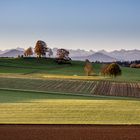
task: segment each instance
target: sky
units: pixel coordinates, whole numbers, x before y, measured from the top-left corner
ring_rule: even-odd
[[[42,40],[46,42],[50,48],[55,48],[78,49],[93,50],[95,51],[104,49],[108,51],[124,49],[130,50],[133,49],[140,49],[140,0],[0,0],[0,50],[2,50],[20,47],[23,48],[34,47],[37,40]]]

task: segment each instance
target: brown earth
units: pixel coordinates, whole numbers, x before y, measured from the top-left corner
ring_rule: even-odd
[[[0,125],[0,140],[139,140],[140,138],[140,125]]]

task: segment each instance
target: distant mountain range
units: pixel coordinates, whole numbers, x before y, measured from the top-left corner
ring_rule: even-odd
[[[87,59],[93,62],[93,61],[96,62],[94,61],[105,62],[110,62],[117,61],[117,59],[109,56],[105,54],[98,52],[96,53],[95,53],[91,55],[82,57],[78,56],[79,57],[72,57],[73,60],[78,60],[85,61],[83,60]]]
[[[71,57],[75,60],[82,60],[89,59],[91,61],[98,61],[105,62],[120,61],[131,61],[140,60],[140,50],[135,50],[137,49],[131,50],[127,50],[121,49],[123,50],[117,50],[109,52],[105,51],[106,50],[101,50],[92,54],[91,56],[90,52],[89,50],[89,55],[85,56],[82,56],[82,55]]]
[[[78,49],[76,50],[71,50],[73,49],[69,50],[70,54],[70,57],[74,60],[80,60],[84,61],[85,59],[89,59],[91,61],[109,62],[118,61],[129,61],[140,60],[140,50],[135,50],[137,49],[131,50],[127,50],[121,49],[123,50],[117,50],[109,52],[105,51],[106,50],[101,50],[97,52],[92,51],[94,50],[87,51]],[[24,51],[24,49],[22,48],[18,48],[14,49],[1,51],[0,49],[0,57],[17,57],[19,55],[23,55]],[[54,48],[52,49],[53,51],[54,57],[56,56],[56,52],[58,48]]]
[[[110,55],[112,57],[114,57],[120,60],[131,61],[136,60],[140,60],[140,50],[122,50],[118,51],[113,51],[107,54]]]
[[[69,56],[72,57],[76,57],[80,56],[81,57],[82,56],[83,57],[91,55],[95,53],[95,52],[91,50],[89,51],[79,49],[75,50],[70,49],[69,52],[70,52]],[[52,49],[54,56],[55,56],[58,48],[54,48]]]

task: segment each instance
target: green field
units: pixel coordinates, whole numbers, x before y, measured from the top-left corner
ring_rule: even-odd
[[[0,95],[0,123],[21,124],[27,123],[30,124],[140,124],[140,101],[136,99],[127,98],[103,97],[97,97],[99,96],[91,97],[86,97],[67,95],[60,95],[51,93],[47,94],[41,93],[17,91],[13,91],[1,90]]]
[[[73,61],[71,65],[57,65],[53,59],[38,59],[28,58],[20,59],[0,58],[0,123],[5,124],[48,124],[140,124],[140,98],[117,97],[111,96],[102,96],[101,92],[106,92],[106,86],[113,84],[113,88],[116,82],[117,82],[116,88],[114,88],[113,92],[117,91],[117,89],[121,89],[125,82],[128,84],[124,87],[124,91],[129,91],[129,95],[135,94],[140,95],[140,70],[136,69],[126,68],[122,67],[122,76],[115,79],[114,78],[104,77],[100,75],[100,68],[103,66],[100,64],[93,64],[94,68],[95,76],[85,76],[83,69],[84,65],[84,62],[77,61]],[[99,90],[100,85],[102,85],[101,89]],[[98,91],[101,93],[96,93]],[[112,91],[110,94],[112,95]]]

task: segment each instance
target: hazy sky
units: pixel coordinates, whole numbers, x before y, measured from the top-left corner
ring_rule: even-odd
[[[6,49],[20,47],[26,48],[30,46],[34,47],[37,40],[43,40],[47,43],[50,48],[58,47],[59,48],[84,49],[88,50],[92,49],[95,50],[99,50],[104,49],[109,51],[116,49],[140,49],[140,0],[0,0],[0,49]]]

